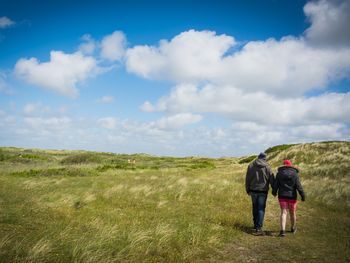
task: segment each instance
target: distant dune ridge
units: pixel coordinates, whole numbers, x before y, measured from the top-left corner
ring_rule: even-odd
[[[255,237],[250,235],[251,219],[251,202],[244,189],[244,179],[247,166],[257,156],[215,158],[193,157],[182,158],[153,156],[146,154],[119,154],[85,151],[48,150],[0,147],[0,262],[220,262],[285,262],[350,262],[349,246],[350,212],[350,142],[320,142],[275,146],[265,150],[274,172],[284,159],[290,159],[300,170],[300,177],[307,195],[306,202],[298,203],[298,234],[286,236],[287,243],[276,237],[279,230],[278,222],[279,210],[277,199],[269,195],[265,222],[266,237]],[[286,253],[279,253],[283,248]]]

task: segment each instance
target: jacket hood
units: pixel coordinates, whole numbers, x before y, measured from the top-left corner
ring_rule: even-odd
[[[254,165],[260,167],[264,167],[268,166],[268,164],[266,160],[262,159],[256,159],[253,163]]]
[[[278,171],[282,171],[287,169],[291,169],[297,171],[295,172],[299,172],[299,171],[296,167],[290,166],[282,166],[278,168]]]

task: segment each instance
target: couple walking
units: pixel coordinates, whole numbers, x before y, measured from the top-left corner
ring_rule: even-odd
[[[301,185],[298,174],[299,170],[292,166],[292,162],[289,160],[283,160],[283,166],[279,167],[275,178],[273,173],[266,159],[266,153],[260,153],[257,159],[250,163],[247,170],[245,186],[247,194],[251,196],[253,217],[254,225],[254,229],[258,235],[264,234],[262,230],[264,218],[267,197],[270,184],[272,188],[272,193],[275,197],[278,192],[278,198],[281,210],[280,219],[280,237],[284,237],[288,211],[289,211],[291,224],[291,232],[296,233],[296,222],[297,190],[300,195],[302,201],[305,201],[305,194]]]

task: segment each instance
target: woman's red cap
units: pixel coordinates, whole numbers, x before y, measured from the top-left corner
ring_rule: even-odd
[[[284,160],[283,163],[283,165],[288,166],[292,166],[292,162],[289,160]]]

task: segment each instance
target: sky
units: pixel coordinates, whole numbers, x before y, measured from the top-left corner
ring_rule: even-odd
[[[295,0],[235,0],[121,1],[78,1],[0,0],[0,146],[54,149],[75,149],[124,153],[143,153],[172,156],[205,156],[214,157],[256,154],[274,145],[332,140],[350,140],[350,26],[350,0],[317,0],[313,1]]]

